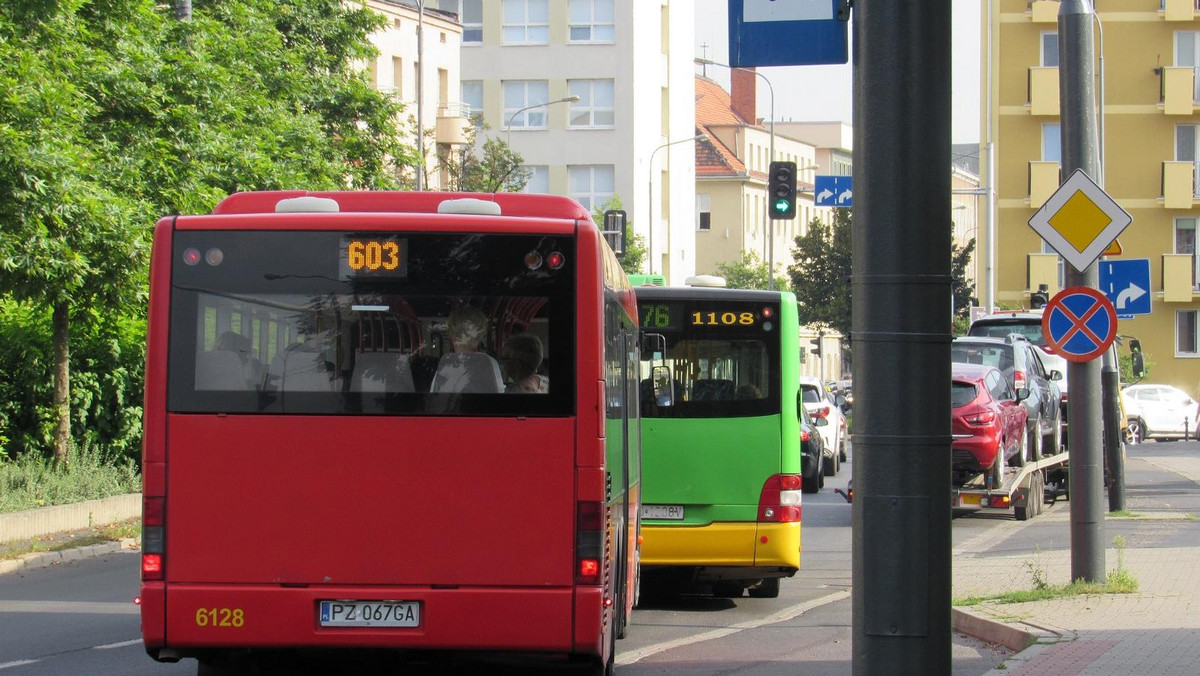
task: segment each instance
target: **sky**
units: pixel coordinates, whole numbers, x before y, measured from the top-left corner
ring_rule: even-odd
[[[851,65],[831,66],[800,66],[760,68],[760,72],[768,79],[775,92],[775,121],[852,121],[852,88]],[[953,0],[952,48],[953,54],[952,87],[953,103],[951,139],[953,143],[973,143],[979,140],[980,80],[980,0]],[[728,64],[728,8],[730,0],[695,0],[695,55]],[[728,68],[709,66],[706,75],[729,89]],[[767,87],[759,87],[759,115],[766,118],[770,109]]]

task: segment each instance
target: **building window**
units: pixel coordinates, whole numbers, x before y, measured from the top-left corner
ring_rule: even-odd
[[[1059,162],[1061,165],[1061,128],[1059,123],[1044,123],[1042,126],[1042,160],[1049,162]]]
[[[1065,279],[1065,264],[1062,257],[1058,256],[1057,261],[1057,285],[1059,289],[1066,288]],[[1046,254],[1054,254],[1057,256],[1057,251],[1048,243],[1042,240],[1041,249],[1041,253]]]
[[[615,36],[613,0],[570,0],[569,7],[569,41],[573,43],[614,43]]]
[[[1175,66],[1193,68],[1196,73],[1200,75],[1200,32],[1190,31],[1177,31],[1175,35]],[[1194,100],[1200,101],[1200,78],[1199,76],[1194,84]]]
[[[544,80],[538,81],[525,81],[518,80],[502,82],[504,102],[505,129],[548,129],[546,107],[529,107],[548,103],[548,82]]]
[[[568,194],[591,212],[602,206],[612,199],[615,190],[614,167],[610,165],[602,166],[568,166]]]
[[[1040,62],[1042,67],[1059,67],[1059,55],[1058,36],[1057,32],[1043,32],[1041,35],[1041,57]]]
[[[1197,348],[1198,343],[1197,334],[1197,310],[1182,310],[1176,312],[1177,335],[1176,340],[1176,356],[1200,356],[1200,352]]]
[[[1194,124],[1177,124],[1175,128],[1175,161],[1193,162],[1193,178],[1194,194],[1200,195],[1200,156],[1200,150],[1198,146],[1200,139],[1199,126]]]
[[[1192,287],[1197,289],[1197,281],[1200,277],[1197,273],[1199,259],[1196,255],[1196,228],[1197,220],[1194,216],[1184,218],[1175,218],[1174,223],[1175,234],[1174,241],[1174,253],[1191,255],[1193,259],[1192,266]]]
[[[461,99],[464,104],[469,107],[468,114],[477,128],[482,128],[483,122],[483,82],[478,80],[465,80],[460,83],[461,93]]]
[[[611,128],[614,124],[614,80],[567,80],[568,94],[578,96],[581,100],[570,104],[569,126],[574,128],[585,127],[594,127]]]
[[[503,0],[503,25],[502,32],[504,45],[541,45],[548,44],[549,33],[548,10],[548,0]]]
[[[544,194],[550,192],[549,185],[549,167],[544,165],[531,165],[523,167],[525,170],[530,172],[530,176],[522,192]]]
[[[711,229],[710,195],[698,193],[696,197],[697,229],[701,231],[710,231]]]
[[[483,19],[482,0],[462,0],[460,18],[463,27],[462,44],[481,44],[483,40]]]

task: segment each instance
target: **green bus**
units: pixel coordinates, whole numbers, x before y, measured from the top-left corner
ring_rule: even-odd
[[[643,338],[640,398],[643,453],[642,515],[642,568],[648,582],[666,587],[708,585],[716,596],[777,597],[781,578],[793,576],[800,567],[802,473],[798,416],[799,346],[796,301],[790,292],[738,290],[719,288],[634,286]]]

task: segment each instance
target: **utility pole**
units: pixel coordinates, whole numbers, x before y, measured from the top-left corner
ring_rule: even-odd
[[[929,0],[920,3],[889,0],[854,1],[854,171],[852,291],[852,334],[856,381],[865,383],[856,394],[853,524],[853,674],[913,674],[948,676],[951,672],[951,453],[950,358],[951,320],[945,304],[951,293],[951,178],[946,164],[951,152],[951,0]],[[895,364],[905,364],[904,373],[922,373],[920,378],[902,376]],[[923,401],[920,407],[905,406],[910,401]]]
[[[1105,577],[1102,434],[1103,426],[1101,362],[1095,359],[1085,362],[1070,362],[1067,366],[1070,391],[1068,406],[1070,469],[1071,579],[1102,583]],[[1080,168],[1090,177],[1100,177],[1096,113],[1093,20],[1091,4],[1086,0],[1062,0],[1058,14],[1062,176],[1069,176]],[[1099,271],[1094,261],[1081,271],[1069,263],[1066,267],[1066,285],[1099,288]]]

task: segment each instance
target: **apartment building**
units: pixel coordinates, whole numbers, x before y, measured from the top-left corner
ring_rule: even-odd
[[[1104,69],[1102,143],[1103,187],[1134,219],[1119,239],[1122,251],[1117,259],[1150,259],[1152,314],[1119,320],[1119,334],[1139,338],[1149,367],[1149,380],[1178,386],[1194,396],[1200,393],[1200,294],[1196,245],[1197,218],[1200,213],[1200,76],[1200,17],[1196,0],[1099,0],[1095,3],[1103,30]],[[982,145],[986,147],[989,129],[995,149],[995,177],[983,173],[984,184],[993,181],[997,192],[996,301],[1004,307],[1027,307],[1030,291],[1046,283],[1053,294],[1064,286],[1064,264],[1028,225],[1030,217],[1060,185],[1061,169],[1057,23],[1059,4],[1056,0],[982,0]],[[988,62],[988,38],[993,39],[992,62]]]
[[[380,51],[379,57],[366,65],[371,80],[379,90],[390,93],[405,105],[404,120],[410,146],[416,147],[415,129],[419,118],[422,127],[434,135],[425,142],[425,165],[420,184],[423,189],[438,190],[449,181],[439,170],[438,158],[456,149],[462,149],[467,139],[466,130],[471,112],[460,103],[459,55],[463,29],[455,13],[441,9],[431,0],[424,1],[424,13],[418,13],[416,0],[367,0],[367,7],[387,18],[387,25],[371,36],[371,41]],[[410,173],[404,177],[415,183],[416,177]],[[423,69],[418,58],[419,51],[424,63]]]

